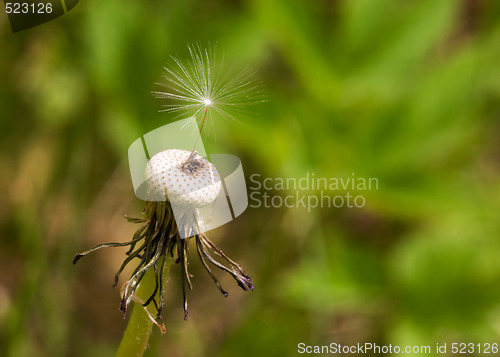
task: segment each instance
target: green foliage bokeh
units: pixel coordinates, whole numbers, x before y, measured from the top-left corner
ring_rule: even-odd
[[[0,16],[2,55],[0,62],[0,168],[0,356],[112,356],[116,350],[125,324],[118,310],[120,289],[110,287],[124,251],[102,251],[73,267],[72,255],[102,241],[128,241],[135,228],[120,216],[125,213],[138,216],[143,204],[134,197],[127,166],[127,147],[141,135],[173,120],[171,116],[158,112],[161,104],[151,96],[171,55],[187,57],[187,43],[217,44],[229,63],[250,64],[262,80],[267,101],[250,110],[239,126],[223,120],[215,122],[216,139],[208,135],[204,142],[211,152],[228,152],[241,157],[246,177],[256,173],[268,177],[302,177],[308,172],[323,177],[377,177],[380,188],[366,192],[366,207],[358,209],[249,208],[240,218],[214,233],[214,240],[252,276],[256,290],[245,294],[227,277],[221,280],[231,296],[222,298],[193,254],[190,266],[195,289],[190,293],[190,321],[183,323],[177,267],[173,267],[164,315],[168,334],[154,333],[147,356],[296,356],[298,343],[315,344],[372,342],[384,345],[431,345],[448,342],[500,342],[500,148],[499,144],[500,54],[500,3],[496,1],[298,0],[252,0],[98,1],[86,0],[58,20],[12,35],[5,15]]]

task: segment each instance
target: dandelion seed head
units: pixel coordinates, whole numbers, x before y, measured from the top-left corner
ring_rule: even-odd
[[[215,166],[202,157],[197,156],[196,159],[201,166],[192,173],[187,173],[181,169],[182,165],[190,155],[189,151],[174,149],[169,149],[156,154],[151,159],[147,165],[145,174],[151,196],[157,198],[165,197],[165,192],[168,192],[168,200],[173,204],[177,206],[186,206],[198,208],[213,202],[217,197],[221,189],[221,180]]]

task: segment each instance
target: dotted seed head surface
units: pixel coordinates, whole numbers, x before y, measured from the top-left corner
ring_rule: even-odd
[[[186,150],[170,149],[158,153],[151,158],[147,165],[145,174],[150,194],[153,200],[165,200],[165,193],[170,203],[198,208],[213,202],[218,195],[221,189],[221,182],[220,177],[214,165],[207,160],[196,154],[192,159],[196,165],[193,165],[194,169],[188,170],[181,168],[192,152]]]

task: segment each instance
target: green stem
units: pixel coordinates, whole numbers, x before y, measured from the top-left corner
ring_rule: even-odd
[[[125,332],[117,352],[116,357],[142,357],[147,346],[152,329],[153,323],[142,304],[138,302],[134,302],[134,306]],[[144,276],[135,294],[139,301],[146,301],[155,287],[156,281],[153,269],[149,269]],[[167,277],[173,259],[167,255],[163,276]],[[156,311],[152,302],[147,308],[152,316],[156,316]],[[164,286],[159,288],[164,289]]]

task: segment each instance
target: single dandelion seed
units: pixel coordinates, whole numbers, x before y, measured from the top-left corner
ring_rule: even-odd
[[[248,106],[265,101],[261,89],[261,83],[255,79],[255,74],[248,66],[239,71],[226,69],[224,63],[224,55],[217,57],[215,46],[204,49],[198,44],[188,46],[190,60],[182,61],[175,57],[171,57],[171,63],[164,67],[165,71],[163,75],[164,83],[156,83],[165,90],[159,91],[153,91],[155,98],[164,99],[168,102],[162,105],[162,111],[182,115],[195,116],[200,124],[200,133],[202,132],[207,119],[213,128],[214,114],[227,118],[238,123],[238,117],[245,116]]]
[[[74,256],[74,264],[82,257],[101,248],[129,246],[126,258],[116,273],[114,285],[118,283],[120,275],[126,266],[133,261],[139,262],[122,290],[121,310],[125,315],[132,300],[146,307],[152,303],[156,310],[156,319],[160,322],[164,296],[162,287],[165,281],[163,274],[167,256],[176,257],[175,262],[180,265],[183,298],[184,318],[188,316],[187,299],[187,288],[192,289],[191,275],[188,271],[189,239],[194,238],[198,256],[217,287],[224,296],[228,295],[212,271],[211,266],[215,267],[229,273],[243,290],[253,290],[253,285],[250,278],[241,267],[210,241],[202,231],[202,223],[199,212],[201,207],[213,204],[221,191],[221,179],[215,166],[197,153],[196,146],[199,135],[192,151],[170,149],[158,153],[151,158],[145,168],[145,174],[148,190],[148,195],[142,217],[138,218],[125,217],[131,222],[141,224],[131,240],[123,243],[104,243]],[[166,67],[167,74],[165,77],[170,84],[171,91],[155,93],[157,97],[177,100],[182,104],[167,104],[165,111],[170,112],[194,110],[194,115],[202,114],[200,134],[211,109],[220,114],[233,119],[234,109],[239,105],[247,105],[260,100],[254,95],[258,83],[248,79],[248,70],[238,72],[231,76],[223,75],[215,70],[214,58],[209,50],[203,50],[199,46],[189,46],[191,61],[185,64],[173,57],[173,61],[178,66],[177,71]],[[146,300],[138,298],[135,293],[146,272],[153,267],[155,278],[155,288]],[[163,324],[156,323],[164,331]]]

